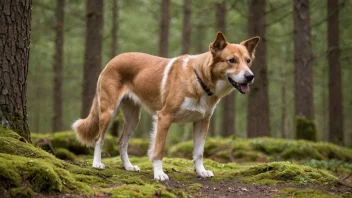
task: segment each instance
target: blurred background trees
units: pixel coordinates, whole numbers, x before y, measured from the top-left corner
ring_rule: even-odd
[[[352,41],[351,34],[352,14],[352,2],[347,0],[296,0],[292,1],[268,0],[228,0],[207,0],[201,1],[181,0],[87,1],[66,1],[63,8],[62,31],[63,44],[62,53],[62,77],[54,68],[59,65],[57,43],[60,17],[57,13],[60,4],[44,0],[33,1],[31,51],[29,65],[28,90],[27,95],[29,124],[32,131],[41,132],[48,132],[60,130],[69,130],[73,121],[88,112],[95,93],[95,84],[100,71],[115,54],[132,51],[138,51],[168,57],[178,56],[182,53],[196,54],[207,51],[209,44],[213,41],[217,31],[223,31],[228,41],[238,43],[252,36],[259,35],[261,39],[253,66],[256,79],[249,95],[232,94],[219,104],[212,119],[211,134],[215,136],[226,136],[233,135],[244,137],[266,136],[296,138],[297,118],[302,118],[302,126],[316,131],[316,140],[340,142],[352,146],[352,92],[349,86],[349,79],[352,74]],[[148,137],[151,126],[151,117],[144,111],[135,136]],[[178,126],[174,125],[171,129],[169,141],[179,141],[181,130],[189,134],[191,125]],[[60,117],[58,108],[60,96],[62,99],[62,124],[54,118]],[[62,92],[57,88],[56,79],[62,79]]]

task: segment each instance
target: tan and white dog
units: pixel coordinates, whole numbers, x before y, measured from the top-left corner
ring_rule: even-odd
[[[128,171],[140,171],[139,167],[131,164],[127,151],[129,138],[139,122],[140,118],[141,104],[149,109],[155,116],[155,120],[148,156],[153,163],[155,180],[165,181],[169,179],[162,169],[162,162],[167,134],[171,123],[180,123],[193,122],[193,140],[194,144],[193,159],[197,175],[204,178],[215,176],[212,172],[204,168],[203,161],[204,142],[209,125],[209,121],[218,102],[235,88],[242,94],[249,92],[249,84],[253,82],[254,76],[250,69],[254,56],[255,49],[260,39],[256,37],[246,40],[238,44],[231,44],[227,42],[223,34],[219,32],[214,42],[210,44],[208,52],[197,55],[184,55],[170,59],[134,52],[120,54],[110,61],[100,75],[97,84],[97,90],[90,113],[86,119],[80,119],[75,122],[72,127],[81,143],[90,146],[95,146],[93,168],[104,169],[104,165],[101,161],[101,151],[105,134],[115,116],[116,111],[119,106],[124,116],[124,123],[123,132],[119,141],[121,158],[124,168]]]

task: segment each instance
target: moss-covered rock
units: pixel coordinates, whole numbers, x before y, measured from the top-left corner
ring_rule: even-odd
[[[247,182],[262,184],[275,184],[279,182],[291,182],[300,183],[304,182],[308,183],[309,182],[315,183],[326,184],[332,183],[337,180],[337,178],[324,170],[316,169],[307,166],[299,165],[289,162],[271,162],[273,163],[262,164],[253,166],[247,169],[240,172],[239,174],[244,176],[242,179]]]
[[[301,116],[297,116],[296,119],[296,139],[302,139],[306,140],[315,141],[317,140],[317,132],[314,121],[307,118]]]
[[[69,131],[64,131],[62,132],[58,132],[51,134],[39,134],[33,133],[32,136],[32,142],[36,145],[38,145],[38,143],[43,141],[43,139],[50,142],[55,151],[56,149],[61,148],[66,149],[73,153],[78,155],[83,154],[93,154],[93,149],[82,145],[78,142],[74,133],[75,132]]]
[[[60,159],[65,160],[75,161],[77,157],[76,156],[75,154],[66,149],[62,148],[58,148],[57,150],[56,148],[55,155],[56,157]]]
[[[352,150],[329,143],[321,142],[314,142],[303,140],[293,140],[262,137],[262,138],[245,139],[237,138],[233,140],[231,139],[210,138],[206,140],[205,147],[204,156],[221,162],[229,162],[233,161],[242,162],[251,162],[255,161],[260,162],[287,160],[308,160],[312,159],[321,160],[329,160],[334,159],[348,162],[352,162]],[[193,143],[191,141],[187,141],[175,145],[170,148],[167,154],[172,157],[182,157],[190,159],[192,158]]]
[[[54,156],[26,142],[22,142],[20,137],[13,132],[7,130],[0,127],[0,194],[3,194],[7,196],[23,196],[18,193],[24,193],[31,197],[35,191],[35,193],[51,193],[75,191],[77,193],[90,194],[94,191],[88,185],[75,180],[70,171],[74,166],[58,159]],[[20,192],[20,189],[26,189],[24,190]]]
[[[65,131],[61,132],[57,132],[53,134],[44,134],[32,133],[32,142],[36,145],[52,153],[55,153],[57,149],[65,149],[76,155],[91,155],[94,153],[94,149],[81,145],[77,140],[75,134],[71,131]],[[130,155],[135,156],[145,156],[147,152],[149,145],[149,141],[145,139],[132,138],[129,142],[129,146],[128,151]],[[119,155],[119,151],[118,138],[114,137],[109,134],[107,134],[105,138],[104,143],[102,154],[103,157],[111,157]],[[47,149],[48,145],[52,146],[53,150]],[[47,144],[43,144],[44,141]]]

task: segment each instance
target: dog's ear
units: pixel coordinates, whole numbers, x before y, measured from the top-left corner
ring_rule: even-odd
[[[247,49],[251,57],[252,55],[253,57],[256,48],[260,40],[260,37],[256,36],[256,37],[251,38],[247,40],[241,42],[240,44],[245,46]]]
[[[213,43],[211,43],[209,47],[210,47],[211,52],[215,53],[221,51],[226,47],[227,43],[227,42],[223,34],[219,31],[217,34],[216,39]]]

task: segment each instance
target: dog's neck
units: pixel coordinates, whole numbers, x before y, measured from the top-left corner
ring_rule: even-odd
[[[213,56],[210,51],[205,53],[193,56],[192,61],[193,59],[193,64],[192,62],[193,67],[197,72],[205,85],[210,89],[210,91],[214,93],[216,85],[215,84],[212,79],[211,70],[211,68],[213,64]],[[202,87],[201,92],[205,92],[204,91]]]

